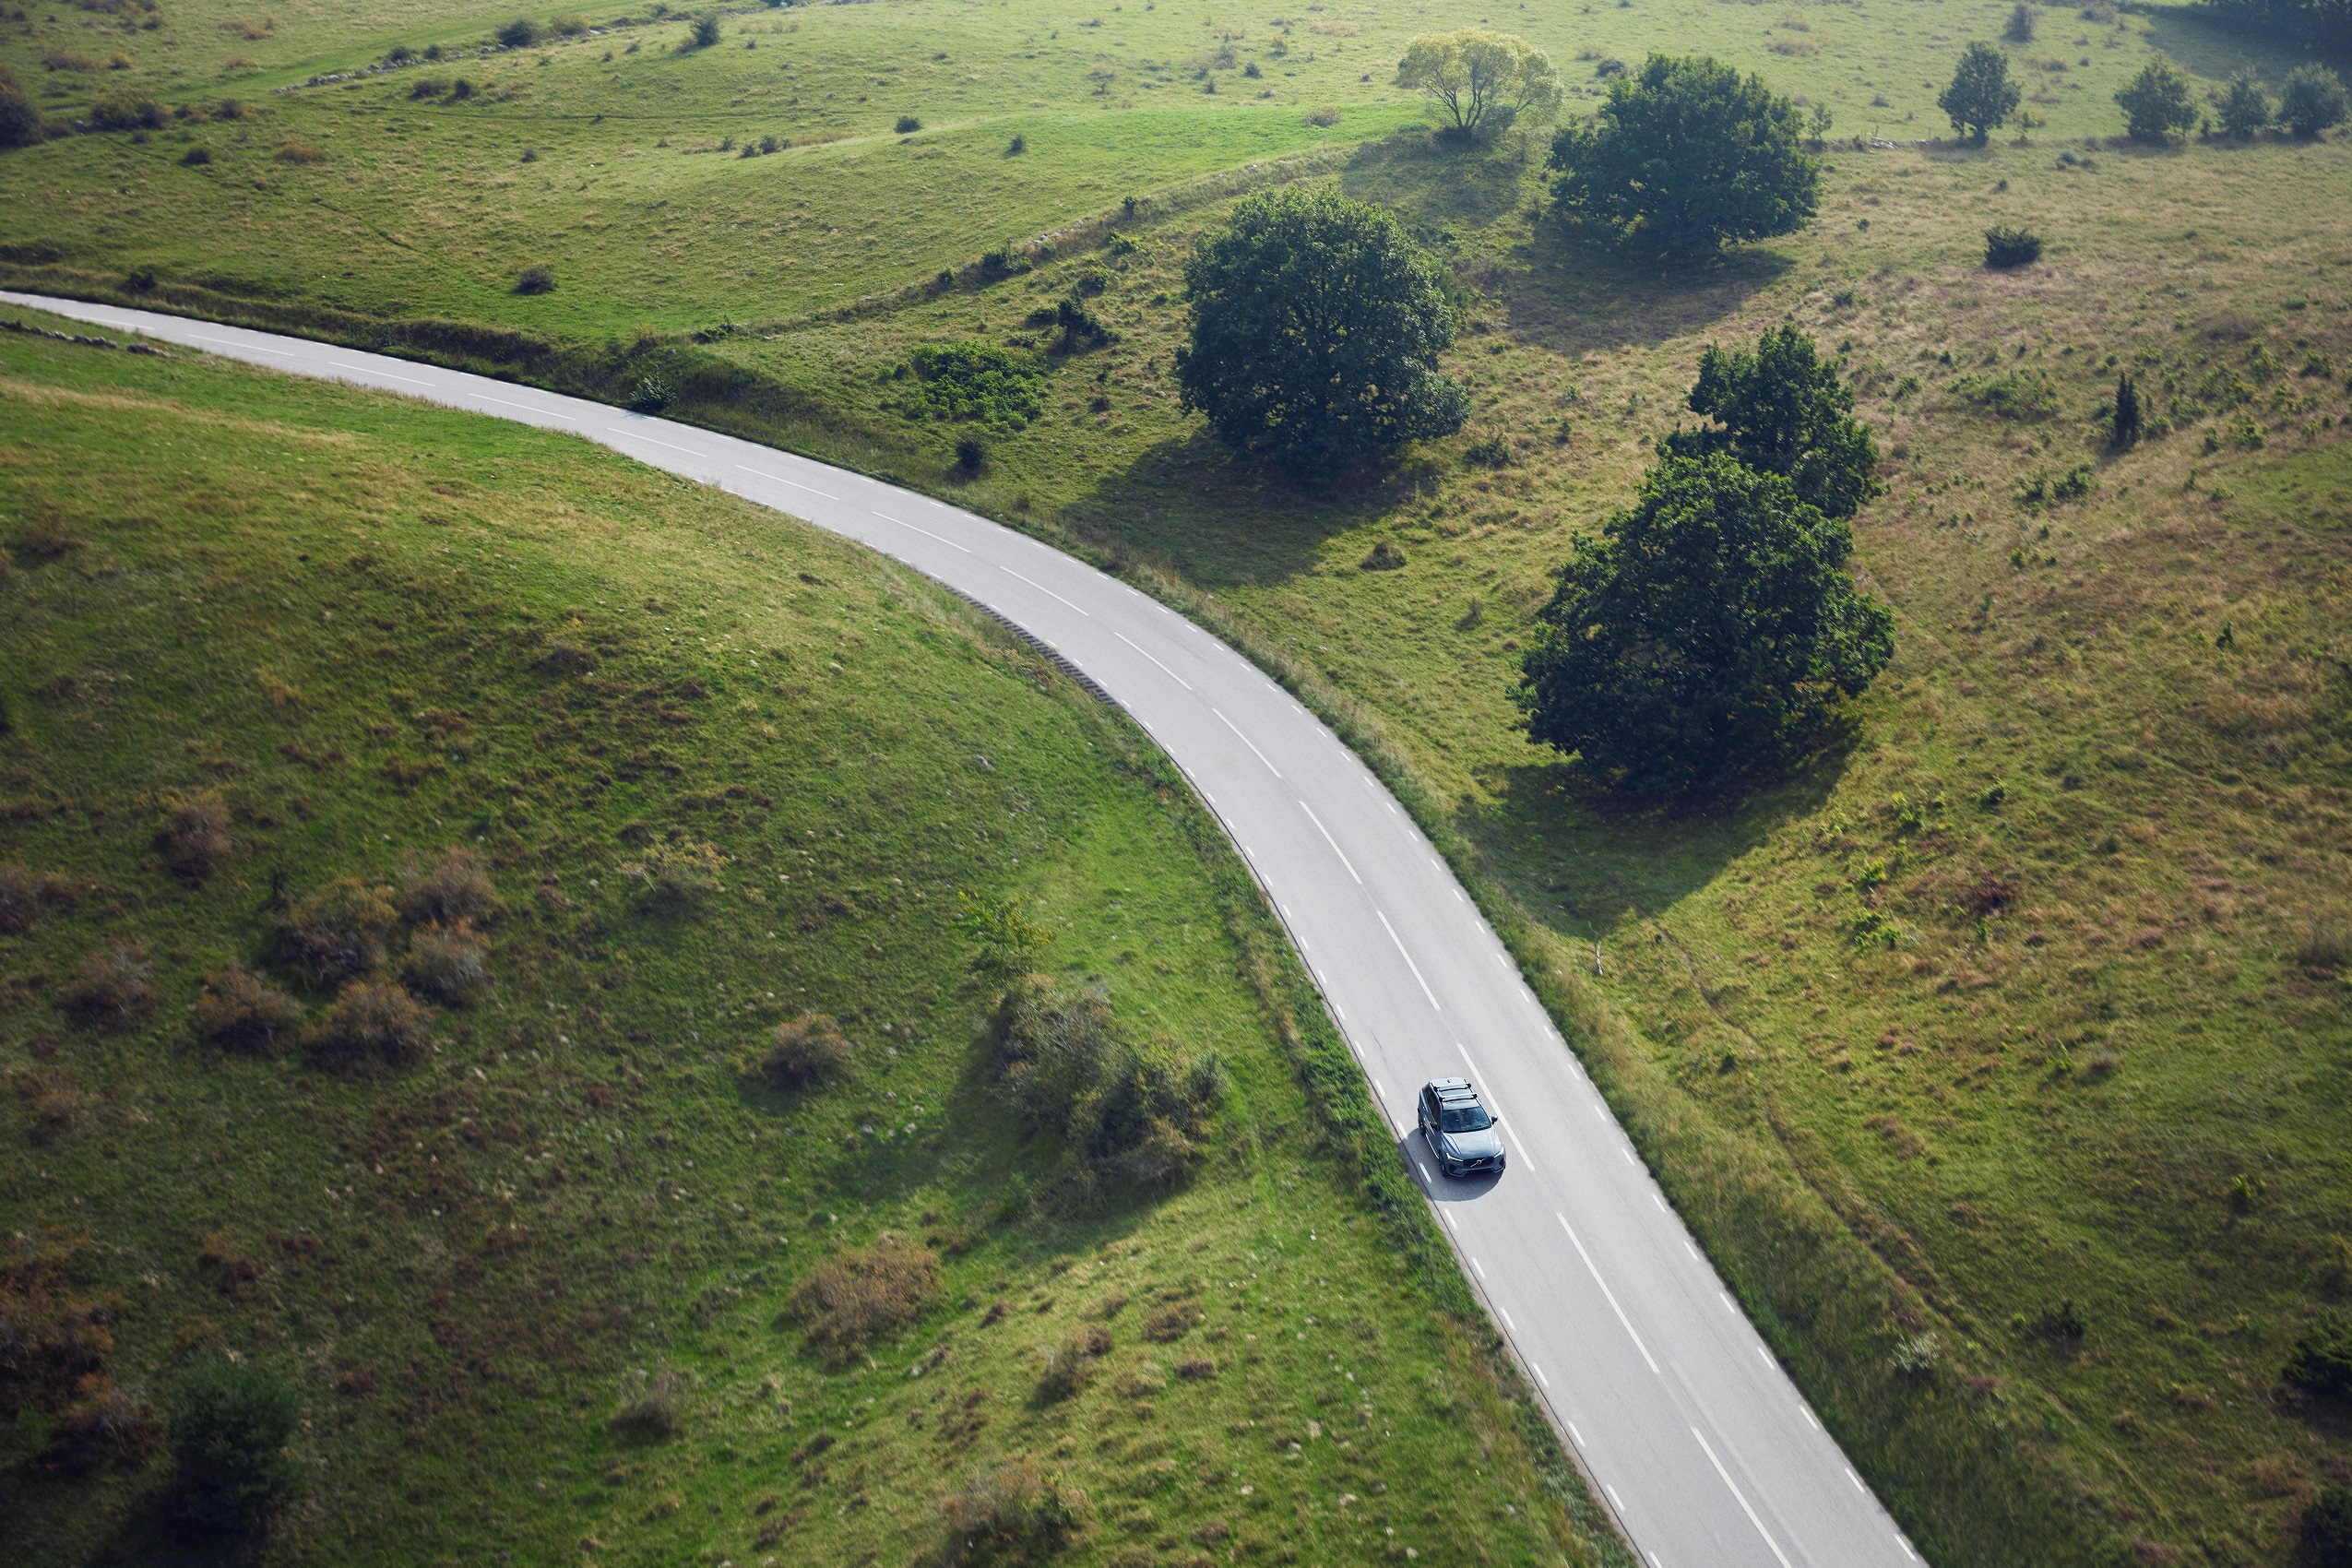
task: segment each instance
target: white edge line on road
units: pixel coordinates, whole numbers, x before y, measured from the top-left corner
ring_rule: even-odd
[[[1573,1441],[1581,1451],[1585,1445],[1585,1442],[1580,1431],[1576,1428],[1572,1420],[1566,1423]]]
[[[1010,568],[1000,564],[999,569],[1043,593],[1088,618],[1092,618],[1090,612],[1042,585]]]
[[[973,553],[968,548],[956,541],[932,532],[920,527],[874,510],[872,515],[883,520],[906,529],[966,553]],[[778,480],[778,482],[790,484],[793,481]],[[799,486],[804,490],[809,487]],[[810,492],[820,494],[824,493]]]
[[[1613,1504],[1621,1514],[1624,1512],[1624,1505],[1621,1499],[1612,1485],[1604,1482],[1604,1489],[1608,1493]]]
[[[814,494],[828,500],[837,500],[838,498],[832,495],[827,493],[817,491],[811,487],[774,475],[769,474],[760,470],[751,469],[744,465],[738,464],[734,466],[742,471],[752,473],[756,477],[775,482],[779,483]],[[649,439],[641,437],[640,439]]]
[[[1530,1360],[1527,1363],[1530,1370],[1535,1373],[1542,1386],[1548,1390],[1550,1386],[1549,1380],[1538,1364]]]
[[[1847,1477],[1859,1491],[1866,1493],[1868,1490],[1858,1475],[1851,1467],[1847,1467],[1845,1472]]]
[[[1800,1401],[1800,1413],[1813,1430],[1817,1431],[1821,1430],[1818,1420],[1811,1410],[1809,1407]]]
[[[1442,1008],[1431,989],[1384,912],[1375,908],[1375,913],[1414,976],[1433,1009],[1442,1013]]]
[[[1211,711],[1229,730],[1265,765],[1277,779],[1283,778],[1278,769],[1232,721],[1218,709],[1212,707]]]
[[[262,352],[283,357],[298,357],[294,351],[275,349],[257,344],[249,344],[238,340],[218,339],[192,333],[190,337],[195,340],[238,348],[243,350]],[[131,328],[117,327],[117,330],[132,330]]]
[[[617,427],[606,427],[609,433],[627,438],[662,446],[667,449],[685,455],[705,457],[705,454],[652,437]]]
[[[573,416],[495,398],[478,392],[469,392],[465,395],[479,400],[517,410],[531,414],[554,418],[569,422],[577,422],[576,419]]]
[[[1760,1358],[1769,1367],[1773,1367],[1776,1369],[1776,1365],[1768,1350],[1763,1345],[1757,1345],[1755,1348]]]
[[[1488,1277],[1483,1266],[1475,1256],[1470,1260],[1475,1270],[1481,1280],[1485,1281]]]
[[[336,368],[354,372],[359,374],[381,376],[385,378],[422,386],[431,386],[432,383],[410,377],[403,376],[371,367],[350,364],[339,362],[327,362]]]
[[[1343,864],[1358,885],[1363,885],[1363,880],[1328,830],[1302,799],[1299,803]]]
[[[1162,662],[1124,636],[1114,629],[1113,635],[1160,670],[1171,679],[1189,692],[1194,690],[1191,685]]]
[[[1691,1431],[1723,1481],[1783,1568],[1794,1568],[1754,1510],[1732,1479],[1700,1430],[1693,1425]]]
[[[1561,1224],[1620,1321],[1654,1374],[1661,1375],[1658,1366],[1590,1257],[1574,1229],[1562,1215],[1556,1213],[1555,1217]]]
[[[1511,1317],[1506,1308],[1502,1307],[1498,1301],[1497,1308],[1503,1319],[1508,1329],[1515,1336],[1517,1332],[1515,1323]]]

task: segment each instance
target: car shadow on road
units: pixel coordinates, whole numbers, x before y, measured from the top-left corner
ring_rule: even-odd
[[[1490,1195],[1509,1175],[1507,1168],[1503,1172],[1448,1177],[1441,1174],[1434,1156],[1430,1152],[1417,1127],[1411,1129],[1396,1139],[1396,1147],[1407,1167],[1432,1200],[1446,1204],[1475,1203]]]

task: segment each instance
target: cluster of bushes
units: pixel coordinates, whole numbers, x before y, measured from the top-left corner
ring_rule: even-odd
[[[315,1022],[298,998],[243,964],[230,963],[210,973],[194,1012],[202,1036],[229,1048],[267,1056],[302,1044],[321,1065],[344,1070],[412,1068],[429,1052],[434,1003],[462,1007],[486,988],[491,979],[478,929],[504,912],[494,885],[471,852],[454,849],[408,866],[398,896],[354,877],[339,878],[287,905],[279,955],[316,990],[332,992],[333,1001]],[[89,977],[92,1007],[122,1008],[125,995],[145,980],[128,971],[135,955]],[[404,921],[410,930],[406,950],[393,966],[391,942]]]
[[[2313,62],[2297,67],[2286,76],[2275,104],[2251,72],[2239,72],[2215,97],[2213,108],[2223,135],[2249,139],[2274,126],[2296,137],[2309,140],[2344,123],[2352,105],[2342,80],[2325,65]]]
[[[991,1020],[988,1041],[997,1089],[1033,1130],[1060,1138],[1067,1158],[1084,1176],[1118,1175],[1151,1185],[1181,1181],[1195,1162],[1224,1091],[1224,1068],[1214,1052],[1190,1053],[1170,1041],[1136,1042],[1119,1027],[1101,994],[1069,991],[1050,977],[1031,974],[1009,988]]]
[[[469,78],[459,77],[453,80],[438,77],[426,77],[412,83],[410,93],[410,100],[416,101],[444,100],[453,103],[470,100],[478,89]]]
[[[1003,429],[1020,430],[1044,412],[1043,383],[1046,367],[1032,355],[1019,354],[976,339],[917,349],[909,362],[889,373],[892,379],[911,382],[896,400],[897,410],[907,418],[977,422]]]
[[[1033,1460],[1022,1459],[974,1474],[967,1487],[942,1503],[948,1536],[943,1560],[949,1564],[1040,1561],[1059,1551],[1083,1527],[1087,1500],[1083,1491],[1068,1484],[1059,1473],[1047,1470]]]
[[[1893,658],[1892,614],[1854,585],[1847,569],[1853,512],[1883,490],[1875,478],[1878,455],[1866,427],[1851,418],[1852,393],[1806,335],[1786,326],[1764,333],[1753,352],[1708,350],[1687,405],[1716,422],[1666,436],[1634,505],[1608,518],[1599,540],[1579,539],[1524,660],[1519,699],[1530,738],[1571,754],[1598,783],[1639,795],[1680,796],[1795,758],[1832,734],[1845,701],[1859,695]]]

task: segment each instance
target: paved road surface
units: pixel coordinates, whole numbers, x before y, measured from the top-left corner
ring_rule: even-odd
[[[554,394],[315,342],[111,307],[1,292],[1,299],[291,373],[359,384],[581,436],[861,541],[984,603],[1068,658],[1143,725],[1218,814],[1282,915],[1465,1265],[1631,1538],[1653,1568],[1895,1568],[1918,1560],[1706,1264],[1500,943],[1426,839],[1363,764],[1312,714],[1225,643],[1138,591],[1030,538],[927,497],[754,444]],[[1503,1122],[1511,1164],[1500,1181],[1438,1180],[1414,1130],[1414,1095],[1427,1078],[1466,1073],[1484,1087]]]

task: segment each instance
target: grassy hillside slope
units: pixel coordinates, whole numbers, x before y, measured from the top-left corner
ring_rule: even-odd
[[[1493,1563],[1618,1560],[1494,1348],[1246,878],[1167,764],[1130,729],[951,598],[847,544],[569,439],[178,355],[157,358],[1,336],[0,690],[0,1299],[16,1348],[6,1366],[0,1536],[23,1561],[123,1562],[185,1552],[163,1522],[172,1465],[148,1447],[184,1366],[224,1353],[270,1368],[299,1395],[298,1491],[269,1528],[265,1562],[913,1562],[944,1548],[943,1498],[1020,1465],[1085,1493],[1075,1561],[1339,1561],[1438,1549]],[[1230,1081],[1190,1180],[1166,1190],[1095,1178],[999,1099],[977,1037],[1011,969],[1024,961],[1103,996],[1130,1034],[1220,1055]],[[386,945],[377,972],[440,996],[414,1066],[339,1050],[315,896],[349,877],[347,905],[382,887],[404,912],[342,925]],[[822,1355],[796,1288],[893,1233],[942,1271],[911,1323],[843,1359]],[[478,857],[498,899],[469,928],[487,981],[467,995],[410,875],[456,848]],[[829,1079],[791,1089],[742,1071],[778,1023],[814,1009],[838,1020],[850,1059]],[[207,1037],[224,966],[243,965],[301,1007],[273,1043]],[[1078,1375],[1054,1385],[1044,1352],[1075,1345]],[[113,1444],[87,1435],[98,1408],[120,1416]]]

